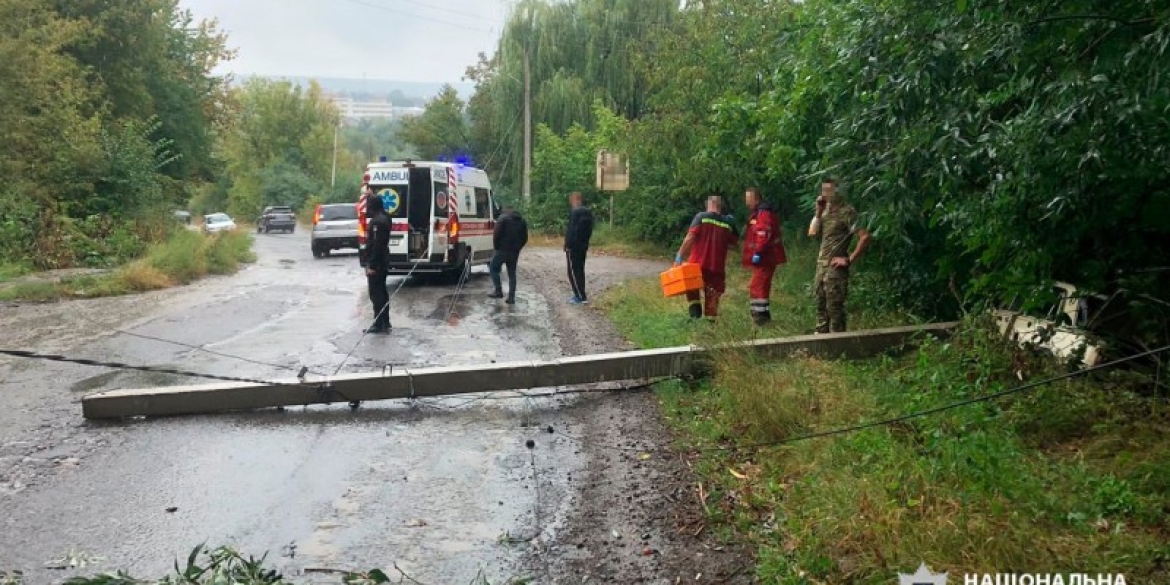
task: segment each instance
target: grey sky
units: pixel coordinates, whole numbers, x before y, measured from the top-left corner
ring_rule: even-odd
[[[410,81],[457,82],[479,52],[492,53],[512,0],[181,0],[181,5],[191,10],[197,18],[216,18],[229,36],[229,45],[239,51],[236,59],[221,67],[223,71],[246,74],[383,79]]]

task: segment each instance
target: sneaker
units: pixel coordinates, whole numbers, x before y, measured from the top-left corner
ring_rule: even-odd
[[[494,292],[487,294],[488,298],[497,299],[504,298],[504,294],[501,292],[496,291],[498,292]]]
[[[370,334],[376,334],[387,335],[390,333],[391,327],[389,326],[382,327],[380,326],[375,326],[363,330],[363,333]]]
[[[568,301],[570,305],[579,305],[587,303],[588,302],[577,297],[573,297]]]

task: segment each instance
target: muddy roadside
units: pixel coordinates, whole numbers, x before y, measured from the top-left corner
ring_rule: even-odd
[[[590,396],[576,403],[564,414],[580,422],[586,464],[583,476],[574,478],[576,496],[566,521],[547,548],[534,550],[531,571],[557,583],[753,583],[753,561],[749,550],[719,542],[706,529],[695,477],[681,454],[665,458],[659,449],[673,443],[672,431],[665,424],[654,392],[647,390]],[[571,293],[568,287],[563,253],[557,249],[537,248],[523,253],[520,264],[521,287],[533,287],[548,300],[559,345],[564,356],[632,349],[603,314],[591,306],[572,306],[566,302]],[[594,296],[627,279],[657,275],[667,263],[599,255],[590,257],[586,266],[588,295]]]

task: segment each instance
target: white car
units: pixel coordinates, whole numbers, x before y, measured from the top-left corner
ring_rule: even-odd
[[[216,233],[226,231],[232,231],[237,228],[236,224],[231,217],[224,213],[215,213],[204,216],[204,222],[203,231],[208,234]]]

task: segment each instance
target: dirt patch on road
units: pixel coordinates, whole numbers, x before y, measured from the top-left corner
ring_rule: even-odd
[[[718,542],[704,530],[705,519],[697,491],[697,481],[682,455],[667,457],[659,450],[673,441],[652,391],[635,391],[587,397],[569,409],[584,430],[581,440],[587,458],[586,475],[576,479],[579,494],[553,543],[535,559],[534,572],[547,572],[548,582],[658,583],[753,583],[753,561],[748,550]],[[562,251],[540,248],[521,255],[521,287],[532,286],[549,300],[562,353],[572,355],[631,349],[604,315],[589,306],[571,306],[566,301],[571,295]],[[589,257],[586,265],[587,291],[591,296],[630,278],[652,276],[665,269],[667,263],[606,256]]]

